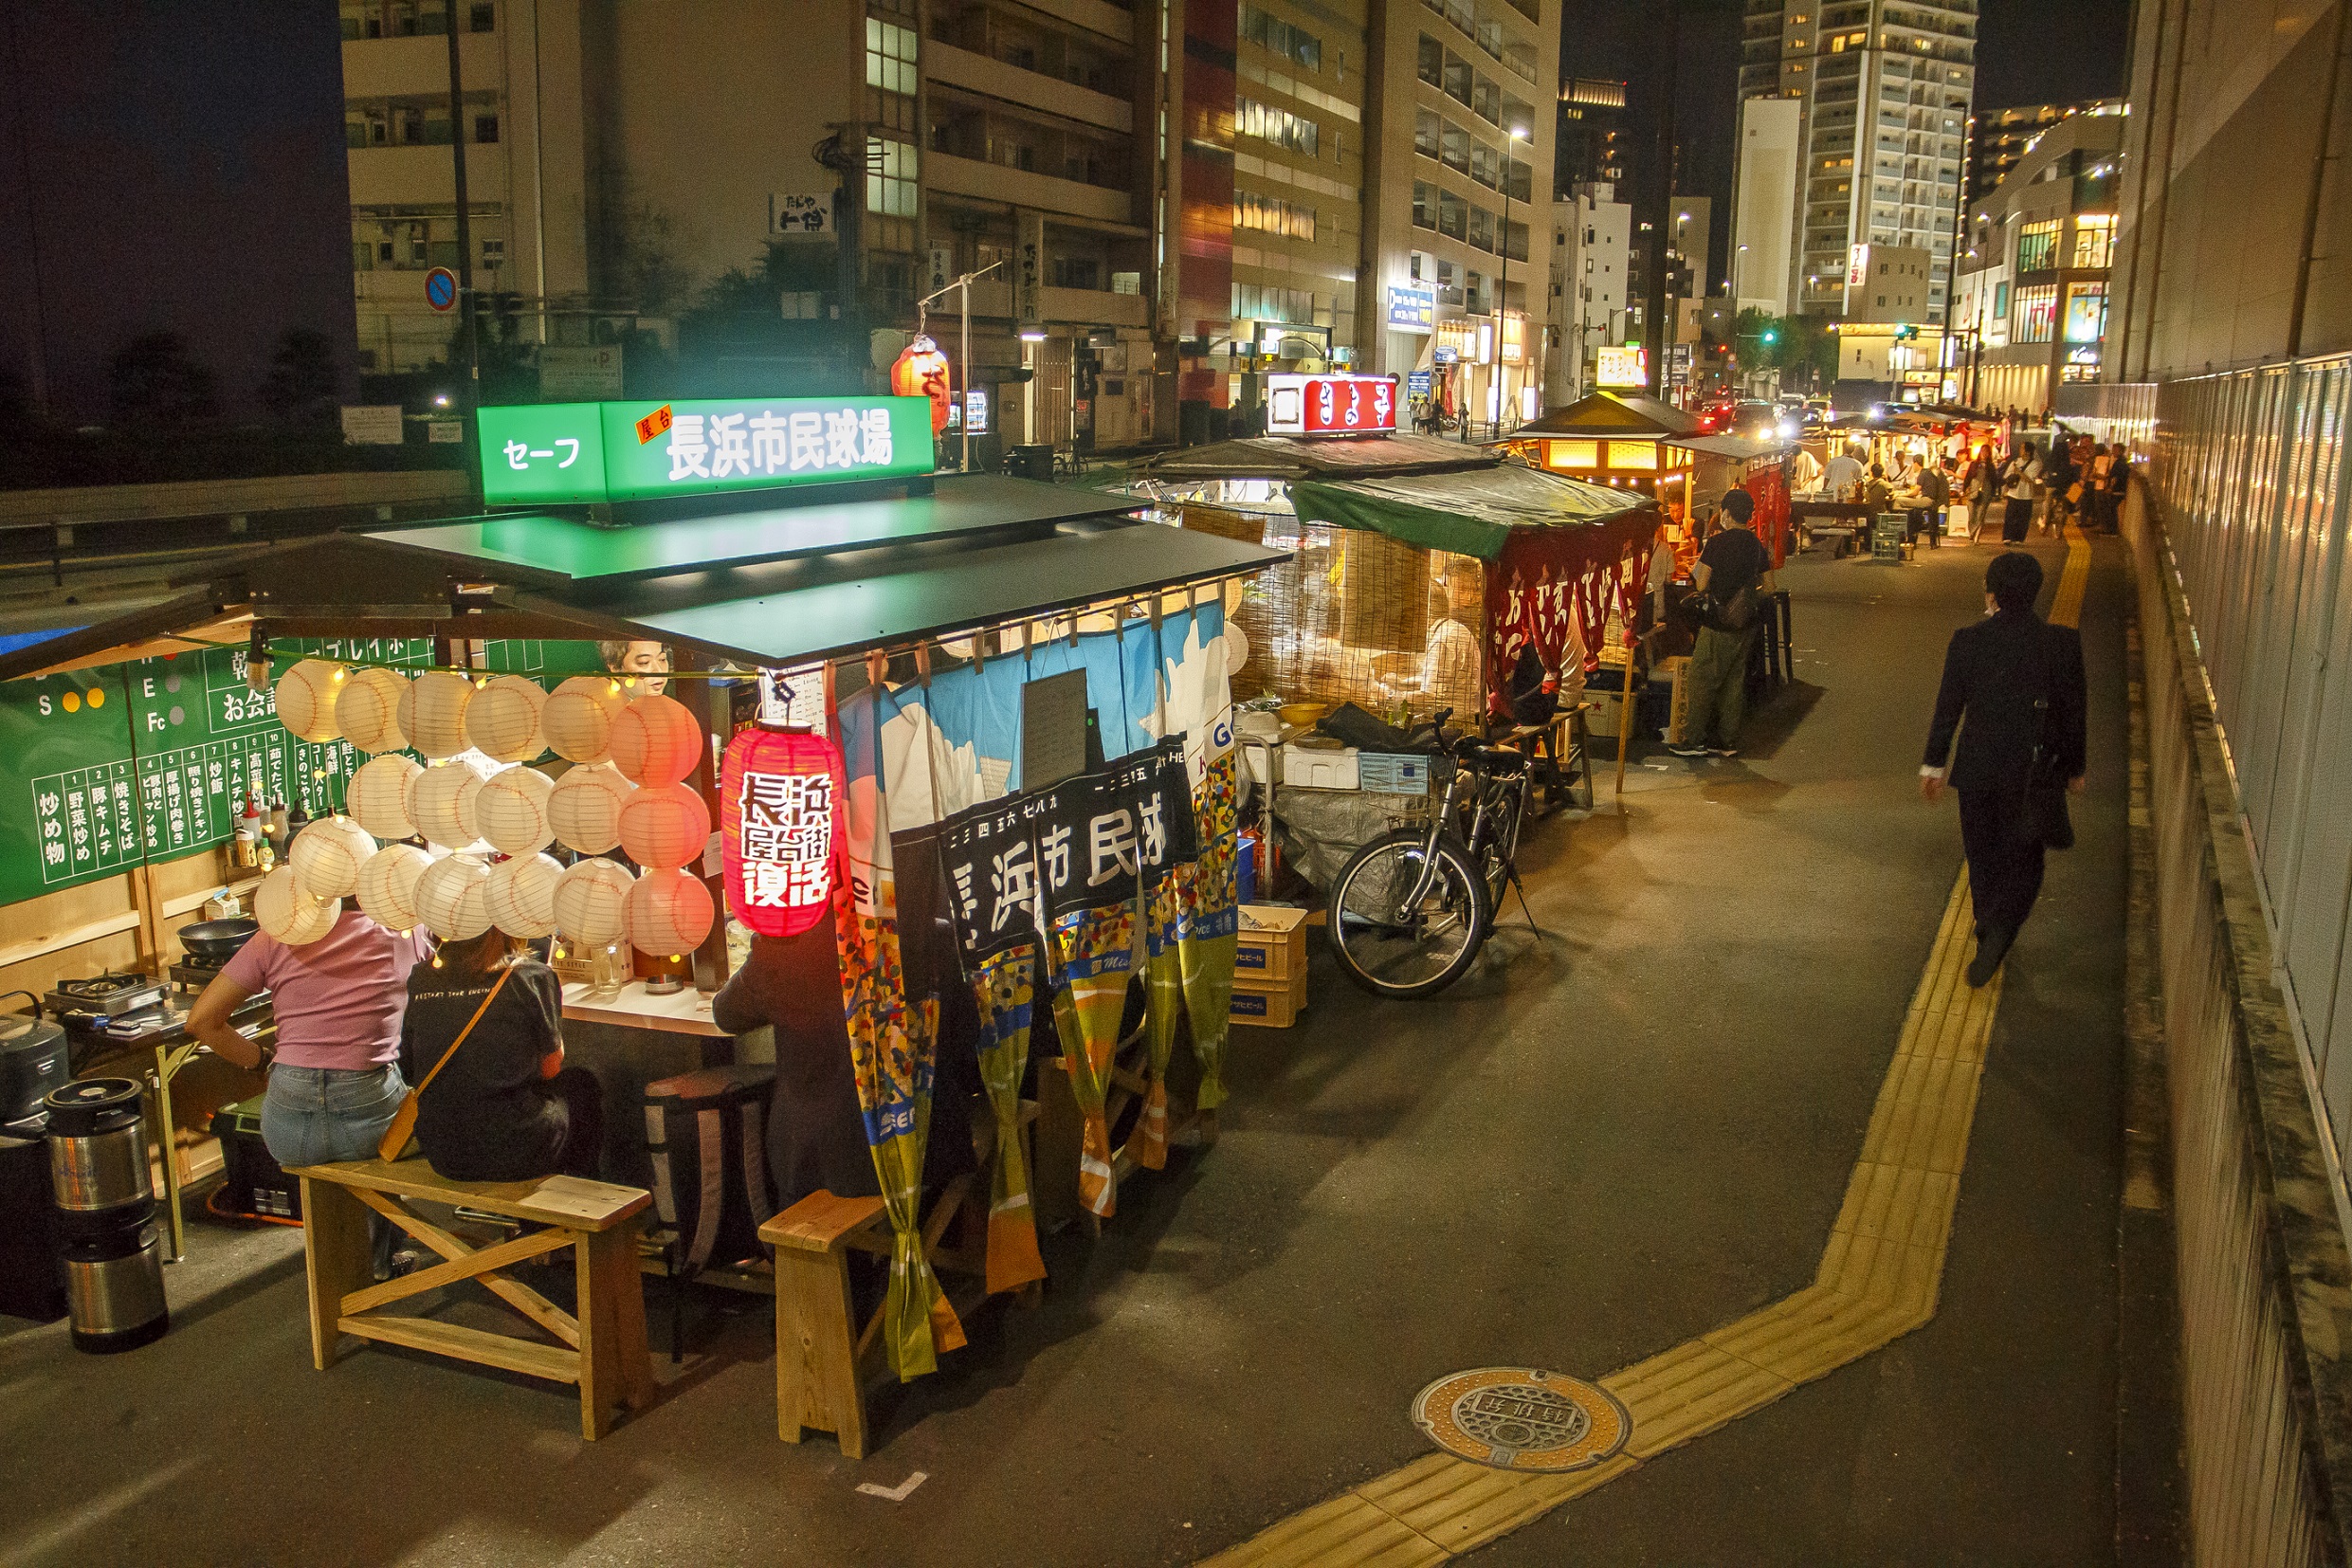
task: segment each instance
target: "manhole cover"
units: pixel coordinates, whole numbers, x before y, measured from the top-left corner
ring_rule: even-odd
[[[1623,1449],[1632,1427],[1629,1412],[1612,1394],[1591,1383],[1547,1371],[1519,1367],[1490,1367],[1454,1374],[1432,1382],[1413,1400],[1413,1420],[1438,1447],[1460,1457],[1500,1468],[1534,1471],[1570,1471],[1598,1464]]]

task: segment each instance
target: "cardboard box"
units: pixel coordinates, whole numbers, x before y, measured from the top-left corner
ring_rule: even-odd
[[[1669,744],[1682,744],[1688,710],[1690,694],[1686,680],[1690,659],[1687,655],[1670,657],[1663,662],[1663,673],[1670,683],[1670,717],[1665,739]]]
[[[1285,786],[1352,791],[1359,788],[1358,754],[1353,748],[1334,749],[1302,747],[1295,743],[1286,743],[1282,750],[1281,777]]]
[[[1289,1028],[1306,1005],[1306,976],[1303,969],[1285,984],[1254,984],[1236,979],[1229,1012],[1231,1023],[1256,1027]]]
[[[1239,908],[1235,966],[1236,985],[1286,986],[1296,979],[1303,979],[1306,970],[1305,925],[1307,910],[1278,905],[1243,903]]]

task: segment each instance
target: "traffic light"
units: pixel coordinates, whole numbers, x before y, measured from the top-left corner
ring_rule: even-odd
[[[1777,327],[1767,326],[1761,334],[1761,340],[1767,347],[1777,343],[1778,336]]]

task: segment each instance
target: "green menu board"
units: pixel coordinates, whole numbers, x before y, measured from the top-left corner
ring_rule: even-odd
[[[246,795],[301,803],[313,815],[339,808],[350,775],[367,757],[343,740],[313,744],[295,738],[277,721],[273,692],[248,689],[243,648],[212,648],[0,684],[0,905],[113,875],[149,860],[168,860],[200,850],[229,837]],[[594,643],[518,641],[489,643],[483,663],[493,672],[528,674],[551,685],[565,676],[601,667]],[[431,659],[428,640],[304,641],[292,646],[318,657],[422,666]]]

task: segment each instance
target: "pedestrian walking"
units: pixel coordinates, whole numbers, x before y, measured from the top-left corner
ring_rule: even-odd
[[[1977,947],[1965,977],[1972,988],[1989,982],[2031,911],[2043,882],[2046,848],[2072,843],[2062,793],[2081,792],[2086,760],[2086,684],[2080,633],[2074,629],[2048,625],[2033,610],[2043,580],[2042,567],[2031,555],[2013,551],[1998,556],[1986,570],[1987,616],[1952,634],[1921,770],[1922,796],[1932,805],[1948,784],[1959,794],[1961,833],[1975,914]]]
[[[2044,512],[2045,523],[2052,536],[2062,533],[2076,494],[2073,489],[2077,474],[2067,438],[2062,431],[2052,436],[2042,477],[2046,499]]]
[[[2012,457],[2003,474],[2004,509],[2002,526],[2002,541],[2012,544],[2024,542],[2031,525],[2037,488],[2038,464],[2022,451]]]
[[[1952,460],[1945,457],[1941,463],[1924,466],[1917,481],[1918,488],[1929,504],[1924,509],[1924,521],[1927,541],[1931,549],[1939,548],[1944,528],[1945,511],[1951,502],[1952,491],[1950,472]]]
[[[1682,742],[1668,747],[1677,757],[1736,757],[1736,742],[1745,716],[1747,670],[1759,621],[1759,596],[1770,587],[1771,557],[1750,528],[1755,502],[1745,491],[1734,489],[1722,498],[1720,519],[1723,525],[1707,542],[1693,571],[1693,582],[1706,601],[1692,657],[1684,677],[1691,689]]]
[[[1967,470],[1965,490],[1970,509],[1969,520],[1972,542],[1993,520],[2000,487],[2000,468],[1989,442],[1980,446]]]

